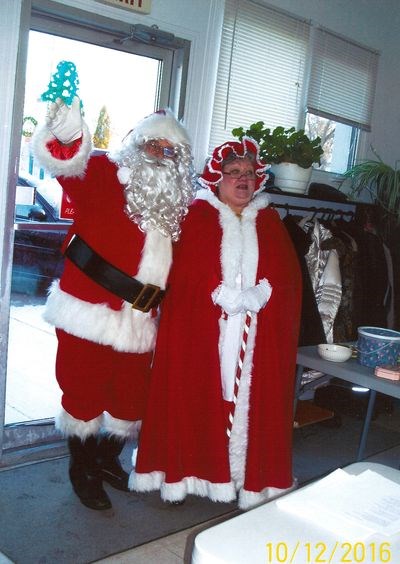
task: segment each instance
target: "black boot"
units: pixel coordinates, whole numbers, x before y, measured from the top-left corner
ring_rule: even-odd
[[[103,488],[101,475],[96,462],[97,439],[93,436],[88,437],[85,441],[76,436],[68,437],[68,444],[71,456],[70,460],[69,475],[73,488],[83,505],[92,509],[99,510],[104,510],[112,507],[110,500]]]
[[[124,447],[125,439],[119,439],[109,435],[104,435],[98,438],[97,461],[100,471],[101,478],[115,488],[122,491],[129,491],[128,484],[129,474],[124,470],[118,457]]]

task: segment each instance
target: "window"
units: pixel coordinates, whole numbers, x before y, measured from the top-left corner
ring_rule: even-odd
[[[159,78],[162,64],[159,60],[121,51],[44,33],[30,31],[24,111],[24,119],[31,117],[37,122],[43,123],[47,104],[40,100],[40,95],[46,90],[51,76],[55,73],[58,63],[63,60],[72,61],[76,66],[79,81],[78,92],[82,102],[85,119],[91,132],[95,133],[103,109],[108,117],[108,132],[107,139],[103,140],[104,146],[100,147],[111,150],[121,142],[123,138],[136,122],[157,109],[160,91]],[[29,158],[22,151],[21,165],[29,164],[31,168],[30,173],[35,173],[32,162],[24,163]],[[140,89],[137,87],[137,76],[141,76]],[[133,102],[129,104],[129,96]],[[24,141],[30,141],[28,136]],[[92,63],[98,60],[98,64]]]
[[[361,131],[369,131],[374,98],[378,59],[378,53],[368,49],[274,8],[263,6],[252,0],[227,0],[226,3],[210,140],[210,149],[232,137],[231,129],[241,126],[247,128],[252,122],[263,121],[267,127],[273,128],[277,126],[304,128],[311,138],[321,137],[325,153],[319,169],[331,172],[343,172],[354,162]]]
[[[231,129],[242,126],[246,128],[253,122],[263,120],[269,128],[281,125],[286,127],[297,126],[299,117],[301,113],[306,59],[309,40],[309,24],[300,20],[250,1],[227,0],[226,3],[213,114],[210,149],[232,137]]]
[[[309,83],[306,103],[307,109],[306,129],[309,135],[319,135],[323,141],[324,155],[321,169],[336,172],[343,172],[354,163],[359,135],[362,130],[369,131],[370,127],[375,90],[378,60],[377,53],[334,34],[322,28],[313,29],[312,52]]]
[[[317,137],[321,137],[321,144],[324,152],[321,158],[321,165],[318,167],[314,167],[327,172],[343,173],[354,164],[361,130],[357,127],[352,126],[307,112],[306,118],[305,131],[308,136],[313,139]]]

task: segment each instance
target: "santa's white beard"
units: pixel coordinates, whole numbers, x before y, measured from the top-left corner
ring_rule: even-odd
[[[126,202],[125,210],[130,219],[138,224],[141,229],[146,232],[152,229],[156,229],[175,240],[179,238],[181,221],[186,214],[194,194],[190,151],[188,147],[181,146],[175,159],[165,158],[160,161],[150,160],[141,151],[125,156],[118,174],[119,179],[124,186],[124,191]]]

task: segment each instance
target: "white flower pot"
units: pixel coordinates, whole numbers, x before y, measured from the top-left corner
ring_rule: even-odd
[[[284,191],[305,194],[307,190],[311,175],[312,167],[305,169],[293,163],[282,163],[278,164],[273,164],[270,169],[275,175],[274,185]]]

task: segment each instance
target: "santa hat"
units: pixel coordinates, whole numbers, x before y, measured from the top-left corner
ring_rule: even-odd
[[[203,173],[198,179],[200,184],[206,188],[211,189],[214,193],[217,187],[222,178],[222,164],[227,158],[232,156],[232,154],[238,158],[243,158],[249,153],[253,155],[254,159],[254,168],[256,176],[256,186],[255,193],[260,191],[265,187],[265,183],[268,179],[267,168],[270,167],[261,161],[259,153],[259,144],[253,139],[244,135],[241,141],[229,141],[215,148],[211,157],[206,164]]]
[[[190,140],[187,131],[179,121],[175,117],[170,109],[163,109],[148,116],[139,122],[132,130],[130,135],[135,144],[139,145],[150,139],[166,139],[175,144],[190,144]]]

